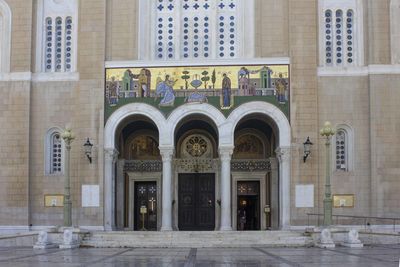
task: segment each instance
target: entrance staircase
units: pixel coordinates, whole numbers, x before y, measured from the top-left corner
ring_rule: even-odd
[[[187,232],[183,231],[159,232],[152,232],[138,231],[136,232],[93,232],[86,236],[82,241],[81,246],[85,247],[110,248],[127,247],[132,248],[136,247],[145,248],[162,248],[166,247],[181,248],[223,247],[249,247],[253,246],[260,247],[289,247],[312,246],[312,237],[304,235],[304,232],[284,231],[244,231],[240,232],[230,231]]]

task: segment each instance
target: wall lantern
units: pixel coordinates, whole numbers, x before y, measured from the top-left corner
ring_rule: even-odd
[[[90,163],[92,163],[92,149],[93,145],[90,141],[88,137],[87,140],[85,144],[82,146],[84,146],[85,154],[87,157]]]
[[[310,140],[310,139],[308,136],[306,142],[303,143],[304,147],[304,154],[303,159],[305,164],[307,158],[311,153],[311,147],[313,144]]]

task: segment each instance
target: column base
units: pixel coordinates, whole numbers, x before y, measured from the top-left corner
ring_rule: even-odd
[[[161,227],[160,231],[164,232],[169,231],[173,231],[172,227],[167,226],[169,227],[163,227],[165,226]]]
[[[232,227],[228,226],[221,226],[220,231],[232,231],[233,230]]]

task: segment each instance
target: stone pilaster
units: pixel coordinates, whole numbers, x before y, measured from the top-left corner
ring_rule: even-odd
[[[111,231],[115,229],[115,209],[114,211],[115,203],[115,168],[116,162],[118,158],[119,153],[116,149],[112,148],[106,148],[104,151],[104,158],[105,156],[104,165],[104,173],[105,177],[104,186],[104,227],[106,231]]]
[[[232,231],[231,205],[231,159],[233,152],[233,147],[220,147],[219,152],[221,163],[221,224],[220,231]]]
[[[163,166],[162,167],[162,222],[161,231],[172,231],[172,159],[174,152],[174,147],[160,147],[160,153],[162,157]]]
[[[285,230],[290,228],[290,206],[291,208],[290,196],[291,192],[290,187],[290,165],[291,151],[290,147],[281,147],[276,149],[276,153],[279,163],[279,184],[280,192],[279,196],[280,216],[280,223],[281,229]]]

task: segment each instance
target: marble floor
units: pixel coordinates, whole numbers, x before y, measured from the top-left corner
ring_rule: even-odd
[[[159,266],[164,267],[180,266],[184,267],[195,266],[203,267],[210,266],[220,267],[237,266],[260,267],[307,266],[345,266],[376,267],[380,266],[391,267],[400,267],[400,245],[379,245],[356,249],[352,249],[340,247],[333,249],[307,248],[200,248],[189,248],[185,249],[177,248],[133,248],[103,249],[85,248],[69,250],[52,249],[44,250],[36,250],[26,247],[0,247],[0,266],[5,267],[46,266],[105,266],[126,267],[130,266],[147,267]]]

